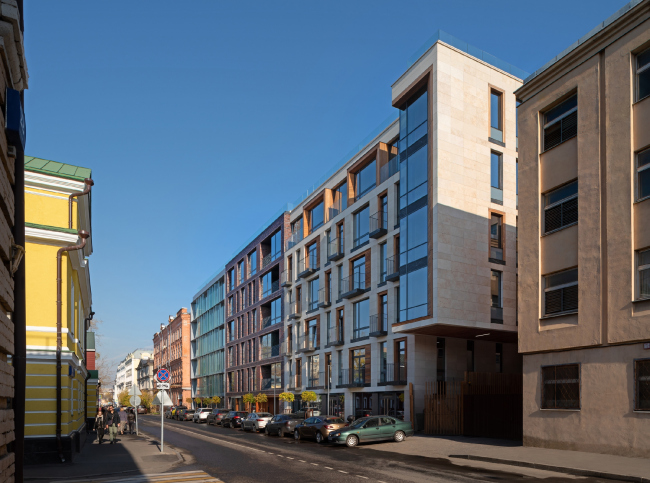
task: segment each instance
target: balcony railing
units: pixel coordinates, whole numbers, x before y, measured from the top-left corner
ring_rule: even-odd
[[[388,322],[387,314],[375,314],[370,316],[370,324],[369,335],[373,337],[383,336],[387,334],[387,320]]]
[[[344,343],[343,330],[343,326],[335,326],[328,329],[328,337],[327,346],[334,346],[343,345]]]
[[[379,385],[403,385],[407,384],[407,366],[406,361],[397,364],[393,363],[388,363],[385,368],[380,368],[380,376]]]
[[[317,306],[321,308],[329,307],[331,304],[331,287],[324,287],[320,289],[319,288],[318,297],[318,304]]]
[[[272,346],[264,346],[260,347],[260,360],[263,360],[280,356],[280,346],[281,345],[277,344]]]
[[[264,298],[279,290],[280,286],[279,282],[280,281],[276,280],[265,286],[263,286],[262,298]]]
[[[281,345],[281,353],[283,356],[290,357],[293,355],[293,340],[290,338],[286,339]]]
[[[317,335],[314,331],[313,333],[300,335],[298,338],[298,344],[299,352],[309,352],[318,349],[318,342]]]
[[[289,319],[297,319],[301,317],[302,310],[301,306],[301,302],[297,301],[298,302],[290,302],[288,305],[288,309]]]
[[[394,281],[399,280],[399,259],[397,254],[386,259],[386,270],[385,281]]]
[[[389,160],[387,164],[383,165],[380,169],[380,183],[382,183],[391,177],[399,171],[399,158],[400,157],[396,156]]]
[[[350,369],[340,369],[338,376],[338,382],[337,387],[362,387],[366,384],[365,373],[365,365],[356,368]]]
[[[286,269],[282,271],[281,276],[281,286],[284,287],[288,287],[292,285],[293,279],[292,274],[292,270],[290,269]]]
[[[315,272],[318,267],[317,261],[317,256],[314,252],[310,252],[298,260],[298,268],[297,270],[298,274],[298,278],[303,278],[309,276]]]
[[[364,321],[360,321],[360,324],[366,324],[361,326],[355,327],[353,329],[353,340],[355,339],[359,339],[368,337],[370,332],[370,328],[369,325],[368,320]]]
[[[287,240],[286,245],[286,250],[290,249],[300,242],[304,238],[302,229],[298,231],[293,233],[292,233]]]
[[[356,272],[351,275],[341,280],[339,287],[339,299],[346,298],[346,299],[354,297],[364,293],[366,286],[366,276],[365,272]]]
[[[270,390],[274,389],[282,390],[281,379],[279,375],[274,377],[262,378],[261,383],[260,390]]]
[[[270,316],[269,316],[262,318],[261,326],[260,330],[261,330],[281,322],[281,318],[280,317],[276,317],[274,318]]]
[[[324,388],[324,375],[323,371],[318,373],[311,373],[307,375],[307,389],[315,389]]]
[[[387,224],[388,216],[387,212],[378,212],[370,216],[369,221],[369,236],[376,239],[386,235],[388,226]]]
[[[334,261],[339,259],[344,256],[344,237],[341,236],[330,240],[327,244],[327,249],[328,261]]]
[[[287,385],[289,390],[300,390],[302,387],[302,379],[301,374],[290,374],[289,376],[289,380]]]

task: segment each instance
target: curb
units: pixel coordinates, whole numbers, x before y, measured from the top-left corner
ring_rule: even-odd
[[[601,472],[597,471],[542,464],[513,460],[470,455],[449,455],[448,458],[462,459],[509,465],[563,473],[577,476],[590,477],[594,477],[628,482],[641,483],[650,483],[650,478],[640,477],[635,476]]]

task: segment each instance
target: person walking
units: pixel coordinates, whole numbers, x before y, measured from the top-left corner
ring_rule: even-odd
[[[128,425],[128,431],[130,434],[134,434],[135,418],[134,410],[131,408],[128,413],[127,417]]]
[[[114,444],[116,441],[118,432],[120,428],[121,419],[119,413],[114,411],[113,405],[111,405],[105,419],[106,424],[105,428],[109,431],[110,444]]]
[[[103,443],[104,431],[105,424],[104,423],[104,417],[101,406],[100,408],[99,406],[95,420],[95,428],[97,433],[98,443],[101,444]]]

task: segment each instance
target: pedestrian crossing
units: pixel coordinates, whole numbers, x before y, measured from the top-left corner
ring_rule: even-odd
[[[98,478],[80,479],[61,481],[55,483],[210,483],[221,482],[222,480],[211,476],[203,471],[198,470],[196,471],[189,471],[170,473],[148,474],[144,475],[126,476],[115,478]]]

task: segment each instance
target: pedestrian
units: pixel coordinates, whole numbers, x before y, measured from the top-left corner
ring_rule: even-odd
[[[103,441],[104,433],[104,417],[101,406],[100,408],[99,406],[95,420],[95,427],[97,434],[98,442],[100,445]]]
[[[120,428],[120,424],[121,422],[119,413],[114,411],[112,404],[109,408],[109,412],[106,416],[105,421],[105,427],[109,432],[110,444],[114,444],[117,438],[117,434]]]
[[[134,431],[135,419],[135,415],[133,409],[130,409],[127,416],[128,426],[128,432],[133,435]]]

